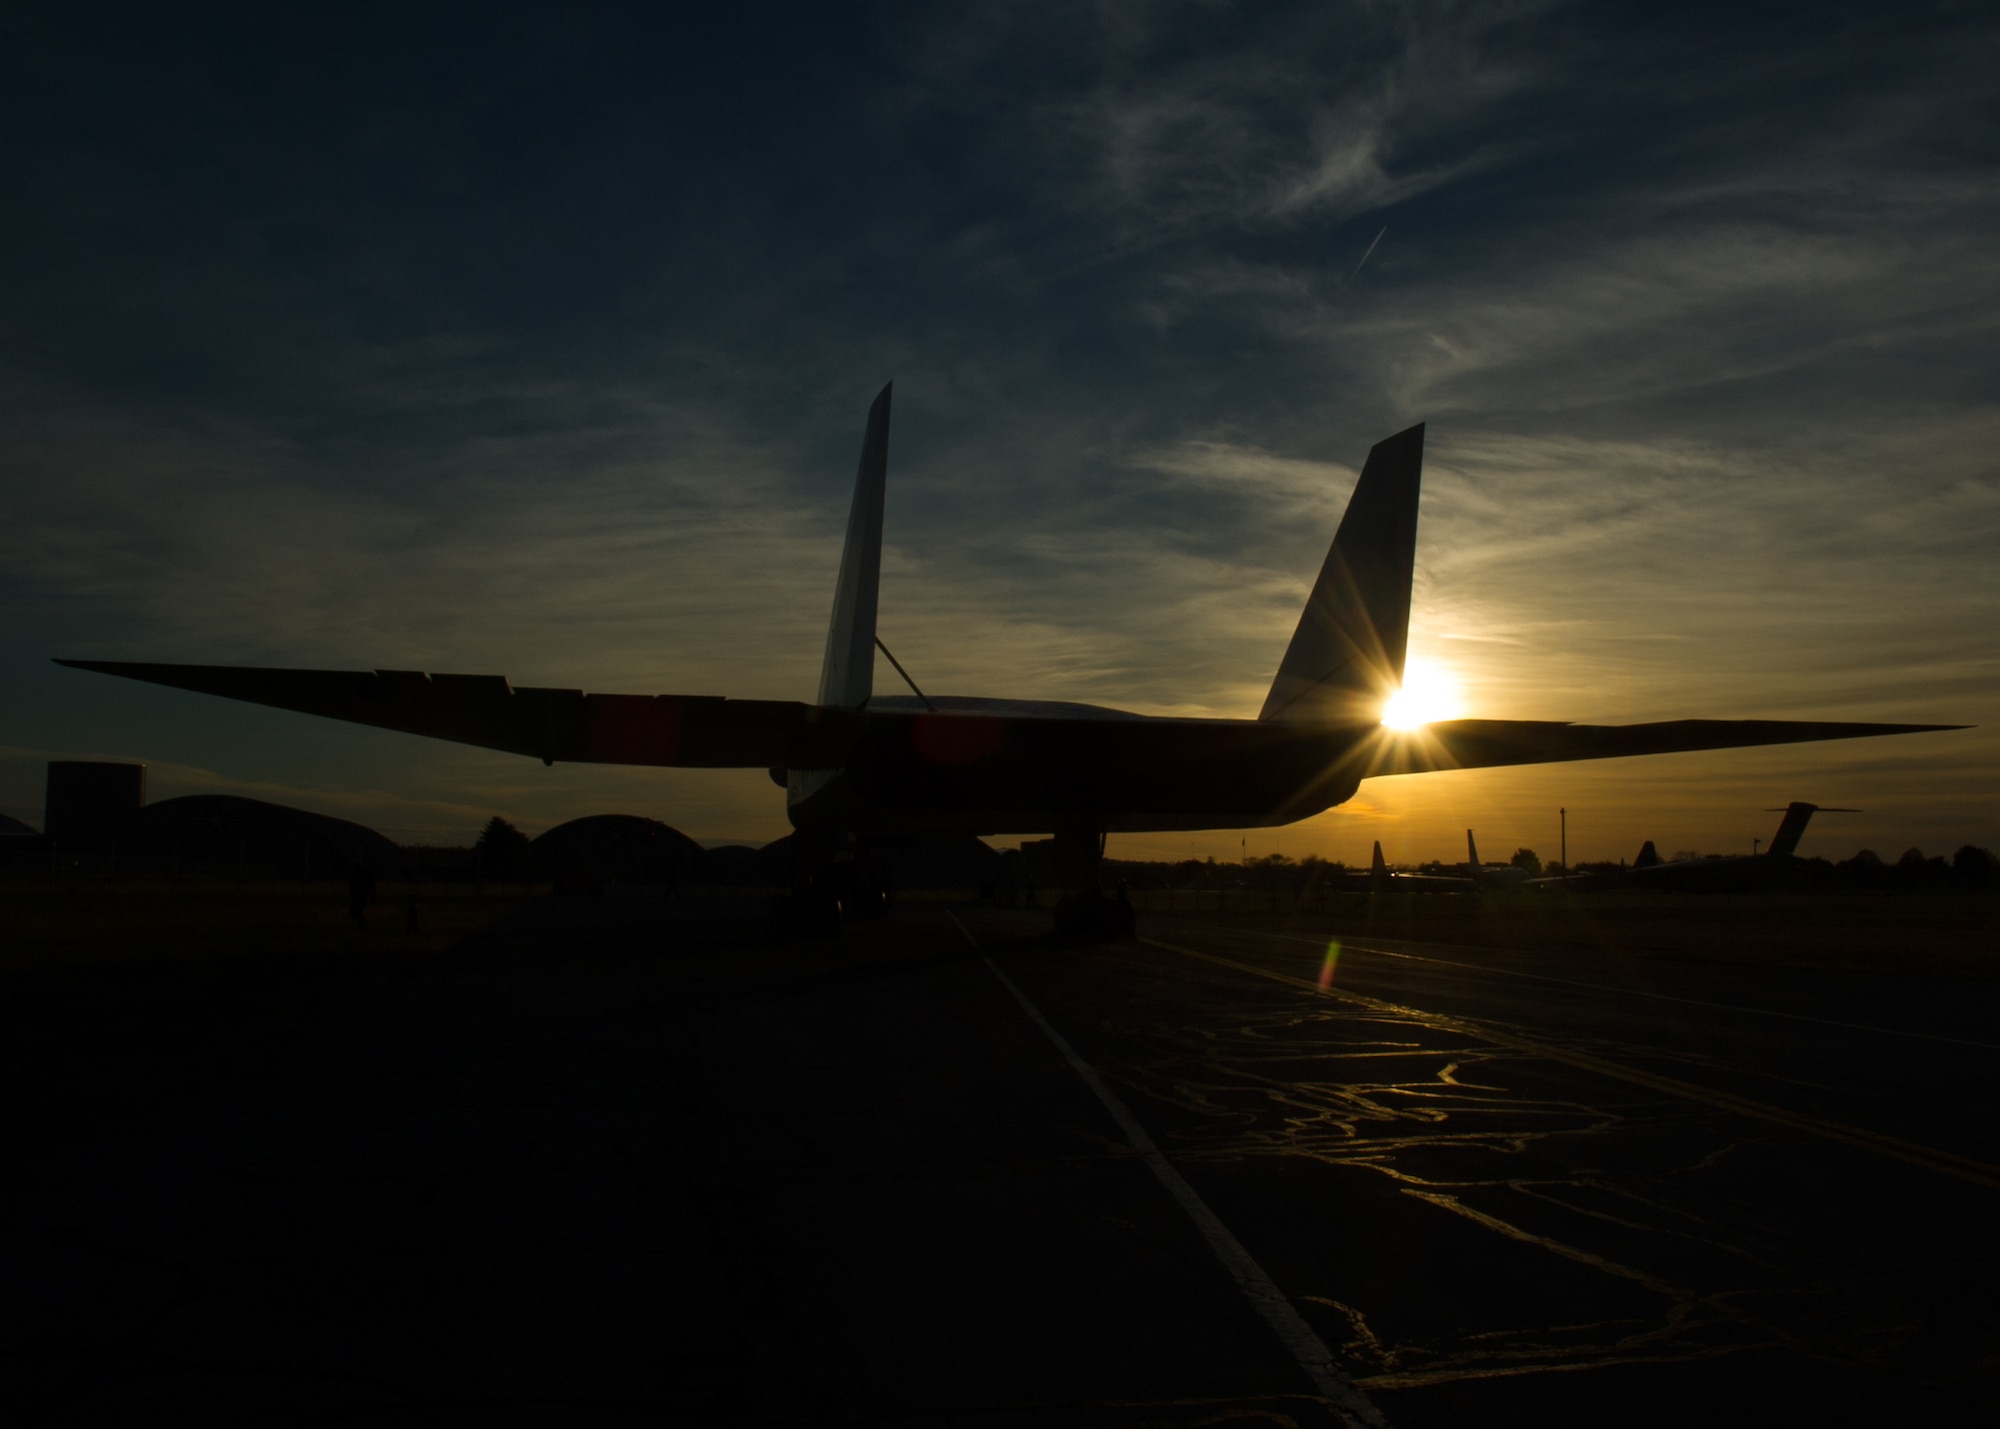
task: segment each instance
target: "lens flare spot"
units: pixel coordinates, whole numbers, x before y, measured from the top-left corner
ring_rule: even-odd
[[[1333,982],[1340,953],[1340,945],[1336,939],[1328,943],[1318,981],[1319,988],[1323,991],[1329,989]]]
[[[1460,686],[1455,677],[1442,666],[1413,656],[1406,663],[1402,687],[1387,701],[1382,714],[1382,725],[1393,730],[1414,730],[1432,722],[1460,717],[1462,710]]]

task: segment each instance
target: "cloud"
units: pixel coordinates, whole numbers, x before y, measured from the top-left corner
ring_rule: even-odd
[[[514,675],[547,678],[568,664],[572,680],[606,677],[605,664],[669,678],[674,660],[691,661],[700,677],[723,651],[741,652],[746,609],[767,631],[786,593],[818,612],[838,557],[838,528],[795,502],[751,440],[732,447],[712,433],[676,431],[670,414],[634,408],[612,423],[565,425],[562,400],[543,398],[543,430],[523,440],[466,442],[447,465],[396,455],[399,471],[373,470],[366,485],[344,483],[341,465],[297,444],[237,431],[190,432],[87,410],[17,414],[17,430],[48,480],[24,481],[11,492],[3,555],[13,584],[82,609],[118,613],[120,629],[92,644],[106,655],[165,648],[188,660],[269,659],[430,667],[514,662]],[[740,577],[735,595],[712,561],[722,548]],[[771,645],[800,633],[788,620]],[[641,455],[657,439],[667,454]]]

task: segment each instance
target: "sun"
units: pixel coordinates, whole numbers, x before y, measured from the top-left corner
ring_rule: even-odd
[[[1406,660],[1403,685],[1384,705],[1382,724],[1388,728],[1401,731],[1413,730],[1432,722],[1460,717],[1462,710],[1460,685],[1456,678],[1442,666],[1418,657]]]

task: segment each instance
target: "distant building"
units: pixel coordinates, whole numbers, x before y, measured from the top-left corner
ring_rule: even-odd
[[[963,834],[863,840],[861,851],[889,866],[895,888],[979,891],[1010,883],[1010,870],[998,851],[976,836]]]
[[[401,850],[385,836],[360,824],[268,802],[228,795],[196,795],[167,800],[147,807],[107,831],[91,856],[121,873],[338,879],[360,862],[381,876],[400,871]]]
[[[608,814],[582,817],[552,828],[531,842],[531,857],[537,876],[591,887],[608,883],[655,885],[676,885],[686,881],[703,851],[693,839],[659,820],[628,815]]]
[[[0,815],[0,870],[12,872],[30,872],[47,870],[47,857],[44,839],[32,826],[9,816]]]
[[[884,869],[890,889],[966,890],[976,892],[1011,884],[1011,871],[997,850],[971,834],[931,834],[927,835],[867,837],[857,841],[854,857]],[[706,880],[718,886],[786,887],[791,877],[791,839],[788,835],[757,850],[735,847],[709,849],[704,856]]]
[[[706,887],[721,889],[782,889],[790,884],[789,839],[782,839],[760,848],[743,845],[724,845],[702,850],[691,880]]]
[[[51,761],[46,768],[44,831],[51,865],[59,870],[78,867],[90,861],[111,830],[138,812],[144,804],[146,766],[142,764],[81,761]]]

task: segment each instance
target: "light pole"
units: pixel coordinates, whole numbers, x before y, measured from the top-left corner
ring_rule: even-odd
[[[1566,807],[1559,808],[1560,824],[1560,840],[1559,859],[1562,870],[1562,880],[1566,883],[1569,870],[1566,849]]]

